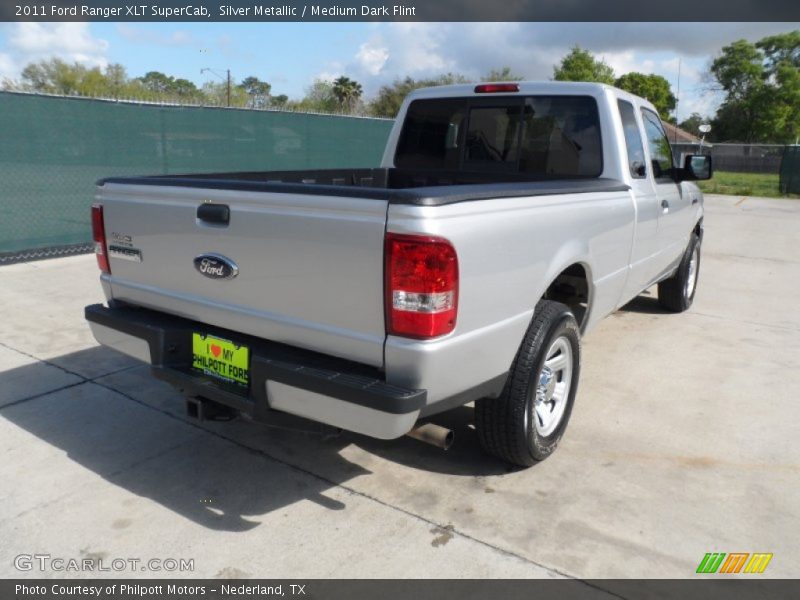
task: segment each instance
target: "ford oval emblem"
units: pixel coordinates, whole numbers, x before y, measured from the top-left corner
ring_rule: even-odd
[[[238,266],[231,260],[221,255],[210,253],[198,255],[194,260],[194,265],[198,272],[207,277],[213,279],[231,279],[237,276],[239,271]]]

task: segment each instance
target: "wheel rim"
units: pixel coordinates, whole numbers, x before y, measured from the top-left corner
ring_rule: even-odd
[[[687,280],[686,281],[684,291],[686,299],[691,299],[695,290],[698,273],[699,251],[699,247],[696,245],[693,251],[691,259],[689,263]]]
[[[573,353],[571,344],[565,336],[560,336],[554,340],[547,351],[545,360],[538,377],[531,409],[531,415],[536,433],[543,437],[549,436],[557,429],[563,418],[571,389],[573,368]]]

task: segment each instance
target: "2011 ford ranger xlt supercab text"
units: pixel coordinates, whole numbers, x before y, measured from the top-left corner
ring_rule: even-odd
[[[230,411],[268,422],[277,415],[388,439],[419,431],[436,414],[473,401],[479,442],[490,453],[515,465],[531,465],[552,453],[563,434],[573,408],[580,370],[580,337],[606,316],[657,282],[659,304],[671,311],[687,310],[695,295],[703,230],[703,199],[694,181],[711,177],[710,157],[690,155],[678,166],[655,108],[645,100],[601,83],[522,82],[448,86],[415,91],[405,100],[391,132],[380,168],[222,173],[104,179],[100,182],[92,212],[95,247],[107,304],[87,306],[85,315],[98,342],[151,364],[154,375],[179,387],[198,412]]]

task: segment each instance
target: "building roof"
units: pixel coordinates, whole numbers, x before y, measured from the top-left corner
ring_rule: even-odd
[[[701,144],[701,139],[690,133],[664,120],[663,124],[669,140],[671,143],[688,144]],[[710,146],[709,142],[704,142],[704,145]]]

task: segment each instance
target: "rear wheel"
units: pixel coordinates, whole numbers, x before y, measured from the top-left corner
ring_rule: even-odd
[[[552,454],[562,437],[570,417],[577,388],[580,366],[580,348],[579,329],[573,314],[567,306],[553,301],[542,300],[537,305],[532,322],[519,349],[502,394],[496,399],[482,399],[475,402],[476,428],[481,445],[491,455],[518,466],[530,466]]]
[[[658,284],[658,301],[662,307],[674,312],[683,312],[691,306],[696,292],[700,263],[700,252],[701,246],[699,237],[693,233],[688,246],[677,270],[674,275]]]

